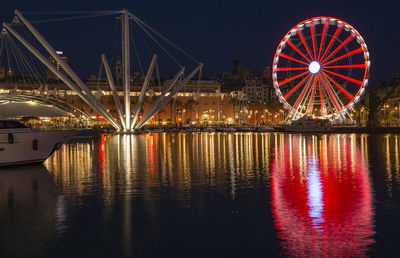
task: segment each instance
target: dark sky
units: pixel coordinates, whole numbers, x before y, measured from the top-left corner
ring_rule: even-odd
[[[169,0],[138,1],[106,0],[73,0],[63,1],[45,0],[39,1],[26,0],[24,1],[5,1],[1,5],[0,14],[3,21],[10,21],[13,15],[13,9],[19,9],[25,11],[54,11],[113,10],[126,8],[164,34],[170,39],[205,64],[203,73],[210,75],[223,71],[232,71],[232,59],[243,59],[243,65],[261,74],[264,65],[270,65],[277,45],[288,30],[302,20],[321,15],[332,16],[343,20],[355,27],[364,38],[368,46],[371,56],[371,81],[391,79],[400,69],[400,35],[398,26],[399,22],[400,4],[396,1],[340,1],[288,1],[235,0],[225,1],[217,0],[187,1]],[[94,47],[87,46],[78,42],[85,32],[76,32],[82,28],[75,22],[70,25],[78,36],[71,36],[66,39],[58,36],[68,30],[62,29],[44,29],[43,33],[56,48],[68,49],[67,54],[72,65],[83,64],[82,74],[97,73],[99,68],[98,60],[93,60],[93,56],[89,54]],[[94,31],[98,32],[98,36],[91,37],[98,42],[106,41],[109,45],[111,40],[101,33],[103,27],[108,28],[104,20],[89,26],[99,26]],[[35,19],[43,18],[36,15]]]

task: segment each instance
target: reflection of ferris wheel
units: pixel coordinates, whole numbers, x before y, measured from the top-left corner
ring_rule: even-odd
[[[350,25],[338,19],[329,17],[315,17],[304,21],[295,26],[288,32],[280,43],[274,57],[272,69],[274,86],[279,99],[290,112],[295,120],[305,115],[323,118],[336,118],[345,115],[359,99],[367,85],[370,63],[367,47],[361,35]]]

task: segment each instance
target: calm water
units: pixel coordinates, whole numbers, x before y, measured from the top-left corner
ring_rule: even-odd
[[[201,134],[105,135],[91,143],[76,143],[65,145],[41,166],[4,169],[0,169],[0,256],[5,257],[246,257],[297,256],[395,256],[399,254],[400,216],[400,135],[314,135],[241,133],[233,134]]]

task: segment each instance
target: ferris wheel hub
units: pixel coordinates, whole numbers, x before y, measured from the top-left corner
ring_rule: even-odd
[[[309,67],[309,71],[314,74],[319,72],[320,70],[320,64],[316,61],[314,61],[310,63]]]

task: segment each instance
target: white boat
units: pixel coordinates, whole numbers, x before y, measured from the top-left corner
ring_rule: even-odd
[[[0,166],[6,166],[41,163],[47,159],[54,151],[60,148],[62,144],[66,142],[70,138],[78,133],[77,131],[65,130],[43,131],[29,128],[15,120],[0,119]]]
[[[309,117],[305,117],[297,120],[291,121],[291,123],[283,126],[284,130],[290,132],[322,132],[320,133],[327,132],[331,132],[332,130],[329,120],[323,119],[314,119]]]

